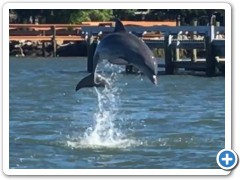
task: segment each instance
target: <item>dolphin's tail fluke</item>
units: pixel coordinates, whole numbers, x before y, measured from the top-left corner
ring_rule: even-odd
[[[75,89],[77,91],[82,88],[91,87],[105,87],[105,86],[109,87],[110,85],[108,81],[103,77],[98,74],[92,73],[91,74],[82,79],[77,85]]]

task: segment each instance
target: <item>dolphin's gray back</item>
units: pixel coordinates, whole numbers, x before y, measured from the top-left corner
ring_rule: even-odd
[[[143,44],[141,39],[140,39],[136,36],[132,34],[130,34],[126,32],[116,32],[111,34],[110,34],[105,37],[98,46],[95,53],[99,60],[105,59],[109,60],[114,59],[119,59],[119,58],[127,60],[130,63],[136,63],[135,61],[142,56],[146,58],[145,59],[147,62],[149,58],[154,56],[153,55],[152,53],[144,42]],[[145,62],[146,63],[145,61],[139,61],[140,64]]]
[[[76,91],[84,87],[101,86],[105,86],[109,83],[103,78],[97,76],[96,71],[97,65],[100,61],[105,59],[109,61],[110,63],[115,64],[123,65],[130,64],[135,66],[141,71],[146,74],[151,81],[155,84],[157,84],[157,77],[156,79],[157,71],[157,67],[156,59],[152,52],[144,42],[136,36],[127,32],[124,27],[120,20],[116,20],[116,24],[114,32],[104,37],[98,45],[95,51],[94,58],[93,57],[94,62],[93,73],[81,80],[76,87]]]

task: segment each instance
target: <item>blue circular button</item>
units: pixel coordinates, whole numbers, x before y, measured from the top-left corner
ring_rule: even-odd
[[[227,170],[233,169],[236,165],[238,161],[238,157],[236,153],[232,150],[231,150],[224,149],[220,151],[217,155],[216,159],[218,164],[222,169]]]

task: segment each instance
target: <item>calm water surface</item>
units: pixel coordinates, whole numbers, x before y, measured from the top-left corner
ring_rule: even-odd
[[[135,75],[127,75],[123,73],[110,74],[114,80],[111,89],[98,88],[88,88],[75,92],[75,87],[79,80],[87,75],[85,58],[51,58],[47,59],[39,58],[10,58],[10,168],[39,168],[43,169],[50,168],[74,169],[89,168],[155,168],[159,169],[190,168],[209,168],[213,169],[218,168],[215,158],[218,151],[224,148],[225,108],[225,81],[224,77],[209,78],[185,75],[159,76],[159,86],[154,86],[145,76]]]

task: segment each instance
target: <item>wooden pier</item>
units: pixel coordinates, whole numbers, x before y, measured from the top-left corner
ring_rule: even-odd
[[[165,64],[158,64],[159,68],[165,68],[165,74],[172,74],[176,73],[180,69],[184,69],[188,71],[204,71],[207,76],[215,76],[219,71],[224,75],[225,61],[225,41],[224,37],[225,33],[225,27],[209,26],[185,26],[169,27],[163,26],[141,27],[126,27],[127,31],[134,34],[143,39],[148,46],[152,49],[156,48],[164,50],[165,60]],[[98,39],[101,39],[98,34],[104,35],[113,31],[113,28],[97,27],[82,27],[83,31],[87,34],[88,50],[88,72],[92,72],[93,62],[93,57],[96,46]],[[180,59],[179,54],[179,49],[192,50],[192,58],[189,60],[184,59]],[[205,51],[205,57],[199,59],[197,54],[197,50]],[[132,73],[133,69],[129,64],[126,68],[126,73]],[[146,37],[146,34],[151,32],[151,33],[155,32],[155,37],[152,38]],[[223,37],[218,37],[220,33]],[[187,36],[191,36],[190,38],[186,38]]]
[[[165,68],[165,74],[173,74],[179,71],[177,69],[183,69],[189,71],[204,71],[207,76],[215,76],[219,71],[224,73],[225,65],[225,27],[217,26],[213,24],[209,26],[196,26],[196,24],[192,26],[171,26],[157,25],[139,26],[130,24],[129,26],[126,26],[127,31],[134,34],[143,39],[148,46],[152,49],[156,48],[159,49],[163,49],[165,62],[158,64],[159,68]],[[43,42],[43,49],[45,42],[51,42],[53,47],[53,56],[56,56],[56,44],[59,42],[86,42],[88,59],[87,71],[92,73],[93,65],[93,57],[97,43],[102,38],[107,34],[113,31],[115,28],[108,24],[104,24],[108,26],[91,26],[87,25],[75,25],[36,25],[36,27],[32,27],[20,25],[10,25],[10,34],[9,41],[16,41],[25,40],[30,41],[39,41]],[[188,60],[180,58],[179,53],[180,48],[191,51],[191,59]],[[129,65],[125,68],[127,73],[132,73],[134,68]],[[198,58],[198,50],[204,51],[204,57]],[[18,31],[20,27],[23,31]]]

